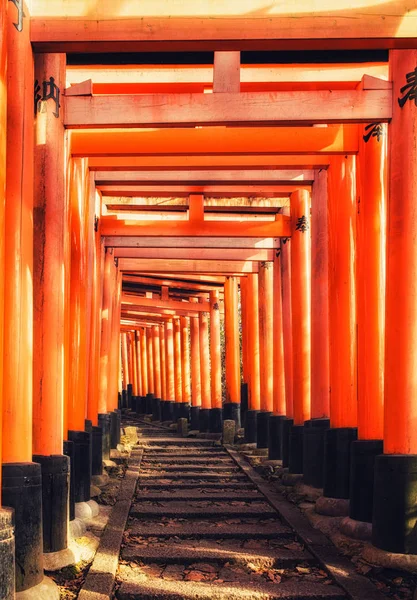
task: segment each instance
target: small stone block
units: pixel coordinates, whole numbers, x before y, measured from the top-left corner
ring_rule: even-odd
[[[327,516],[336,517],[349,516],[349,500],[336,498],[330,498],[322,496],[316,501],[315,511],[319,514]]]
[[[235,437],[236,425],[234,420],[226,420],[224,421],[223,422],[223,444],[226,445],[232,445],[234,442]]]
[[[188,420],[185,418],[179,418],[177,422],[177,433],[183,437],[187,437],[188,431]]]
[[[354,539],[362,540],[366,541],[371,540],[372,536],[372,524],[367,522],[359,521],[352,519],[349,517],[345,517],[342,522],[340,528],[341,533],[345,535]]]

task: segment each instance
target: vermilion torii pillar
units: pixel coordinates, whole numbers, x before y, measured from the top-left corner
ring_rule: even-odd
[[[141,327],[140,332],[140,338],[141,350],[140,354],[141,362],[142,388],[141,410],[139,411],[143,414],[146,414],[146,409],[147,395],[149,390],[148,383],[147,353],[146,336],[146,329]]]
[[[248,349],[248,338],[247,315],[247,277],[240,277],[240,294],[241,316],[241,321],[242,361],[242,372],[241,395],[241,420],[244,424],[246,417],[246,413],[248,409],[248,392],[249,372]]]
[[[176,317],[173,322],[174,324],[174,366],[175,388],[175,395],[174,418],[176,421],[180,416],[181,410],[180,405],[183,401],[182,392],[182,373],[181,350],[181,335],[180,318]]]
[[[154,391],[155,395],[153,402],[153,408],[152,417],[154,421],[161,421],[161,401],[162,391],[161,369],[160,330],[159,325],[155,325],[152,327],[153,345],[153,353],[154,375],[155,387]]]
[[[349,516],[354,520],[368,523],[371,529],[372,516],[375,457],[383,453],[383,397],[385,318],[385,237],[387,185],[387,124],[371,124],[360,128],[358,164],[357,255],[357,280],[358,368],[358,440],[351,444],[351,470]]]
[[[70,257],[65,255],[65,230],[69,225],[68,197],[66,193],[64,166],[64,130],[62,108],[57,111],[55,102],[39,100],[35,122],[36,140],[35,148],[34,211],[34,268],[33,272],[34,324],[34,346],[36,350],[33,356],[33,448],[34,460],[41,464],[43,487],[42,501],[43,511],[43,541],[45,553],[64,551],[69,543],[67,537],[69,514],[69,477],[70,469],[69,458],[63,455],[63,428],[65,372],[65,353],[68,349],[65,345],[65,288],[61,277]],[[65,85],[66,56],[62,54],[44,54],[36,56],[35,75],[37,82],[49,81],[51,76],[57,87],[62,90]]]
[[[333,499],[349,499],[350,446],[357,436],[357,373],[355,265],[356,215],[357,210],[356,183],[356,156],[338,156],[331,158],[328,174],[329,262],[329,316],[330,362],[330,420],[331,428],[325,434],[324,485],[324,496]],[[326,501],[321,498],[319,511],[326,512]]]
[[[146,414],[151,415],[153,414],[153,406],[155,395],[154,363],[153,358],[153,341],[152,328],[150,327],[145,328],[146,336],[147,361],[148,377],[148,390],[146,402]]]
[[[256,443],[257,435],[257,419],[261,404],[260,391],[259,326],[258,285],[258,274],[250,274],[247,276],[246,291],[246,315],[244,321],[247,327],[248,357],[249,378],[248,393],[248,410],[246,414],[245,433],[245,438],[248,443]]]
[[[417,354],[417,233],[416,199],[417,195],[417,147],[416,143],[417,121],[417,50],[396,50],[390,52],[390,79],[393,83],[393,114],[389,129],[389,192],[387,236],[385,352],[384,407],[384,455],[376,458],[372,541],[375,546],[396,553],[417,553],[415,500],[417,492],[417,402],[416,358]]]
[[[225,338],[225,366],[226,388],[226,400],[223,407],[224,413],[224,419],[231,419],[235,421],[237,429],[240,427],[240,353],[239,330],[238,297],[238,281],[237,277],[227,277],[225,282],[224,289],[225,318],[224,322]]]
[[[200,423],[200,432],[209,432],[209,418],[211,406],[211,389],[210,366],[209,332],[208,318],[208,314],[204,312],[199,312],[199,319],[200,353],[201,392],[201,408],[199,417]],[[198,302],[202,302],[201,297]]]
[[[200,345],[199,319],[197,314],[190,318],[191,357],[191,397],[192,405],[190,411],[190,429],[195,431],[199,430],[199,414],[201,406],[201,368]],[[197,298],[193,300],[197,302]]]
[[[273,413],[269,420],[268,446],[269,450],[268,455],[271,460],[278,460],[282,458],[282,445],[281,440],[282,422],[285,417],[286,411],[285,382],[285,372],[283,330],[282,295],[281,252],[281,247],[276,249],[276,253],[273,264]]]
[[[175,376],[174,353],[174,340],[173,321],[170,320],[165,323],[165,329],[166,371],[167,392],[166,401],[163,405],[162,421],[174,421],[175,389]]]
[[[330,400],[329,343],[328,254],[328,211],[327,207],[328,191],[327,170],[323,169],[316,173],[312,190],[311,213],[311,419],[306,421],[304,425],[303,471],[305,483],[319,488],[323,488],[323,463],[325,430],[329,428]]]
[[[140,354],[141,350],[140,338],[141,334],[140,330],[135,330],[135,334],[136,356],[137,363],[138,381],[138,396],[137,401],[136,412],[139,412],[139,408],[140,400],[143,394],[142,385],[143,380],[142,375],[141,358]]]
[[[291,278],[292,288],[291,293],[292,315],[293,378],[293,415],[294,421],[290,434],[289,473],[303,473],[303,433],[305,420],[310,419],[311,361],[310,346],[311,342],[310,287],[311,276],[310,255],[311,246],[310,241],[310,195],[308,191],[298,190],[290,196],[291,206]]]
[[[159,324],[160,334],[160,351],[161,373],[161,400],[166,402],[167,398],[167,388],[166,375],[167,377],[166,368],[166,358],[165,335],[165,329],[164,324]]]
[[[182,376],[182,403],[180,417],[189,419],[191,397],[191,383],[190,360],[189,326],[189,317],[180,316],[181,338],[181,354]]]
[[[211,400],[210,423],[210,431],[213,433],[222,433],[222,393],[221,370],[221,352],[220,329],[220,315],[219,292],[213,289],[210,293],[210,349],[211,371]]]
[[[257,444],[258,448],[268,448],[269,418],[272,414],[273,410],[273,262],[261,262],[259,266],[258,284],[259,284],[258,294],[259,314],[259,353],[260,375],[260,412],[257,419]]]

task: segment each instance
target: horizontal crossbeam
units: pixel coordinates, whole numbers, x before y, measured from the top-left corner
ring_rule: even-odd
[[[274,259],[274,250],[233,249],[189,248],[177,247],[179,248],[116,248],[113,255],[118,258],[180,259],[185,260],[204,260],[253,261],[257,262],[270,261]]]
[[[156,272],[170,272],[185,273],[189,272],[196,273],[208,273],[231,274],[239,275],[241,273],[258,273],[258,263],[249,261],[226,261],[204,260],[187,260],[145,259],[136,259],[122,258],[117,262],[121,271]]]
[[[279,242],[278,238],[264,238],[236,237],[232,238],[226,237],[163,237],[159,238],[142,236],[105,236],[104,241],[105,247],[124,248],[140,248],[145,249],[150,247],[159,248],[185,248],[190,249],[203,248],[236,249],[240,248],[247,249],[272,249],[277,248]]]

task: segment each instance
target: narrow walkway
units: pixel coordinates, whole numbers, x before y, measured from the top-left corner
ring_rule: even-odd
[[[140,445],[144,450],[136,494],[130,513],[121,554],[117,598],[121,600],[174,599],[224,600],[284,598],[298,600],[318,598],[346,599],[344,592],[322,571],[311,554],[305,550],[294,532],[282,522],[278,513],[257,489],[224,449],[207,440],[181,438],[150,425],[140,425]]]

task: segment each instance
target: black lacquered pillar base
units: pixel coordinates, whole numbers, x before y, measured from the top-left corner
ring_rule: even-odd
[[[249,410],[246,412],[245,427],[245,443],[257,443],[257,423],[258,415],[260,411],[256,410]]]
[[[282,427],[281,422],[285,417],[280,415],[276,415],[272,414],[269,419],[268,451],[268,458],[271,460],[282,460]]]
[[[14,509],[15,537],[15,574],[16,592],[21,592],[29,589],[39,584],[44,577],[43,566],[42,513],[42,494],[41,465],[33,462],[26,463],[6,463],[2,465],[2,505]]]
[[[330,420],[327,418],[318,418],[306,421],[304,425],[303,450],[303,480],[305,484],[318,488],[323,488],[324,472],[324,446],[325,432],[330,426]]]
[[[92,476],[97,476],[102,475],[103,471],[103,435],[102,428],[100,427],[93,426],[92,431]]]
[[[153,407],[154,395],[153,393],[149,393],[146,395],[145,414],[148,415],[152,415],[153,413]]]
[[[289,435],[289,462],[288,466],[289,468],[289,473],[294,474],[303,474],[303,443],[304,425],[293,425],[290,430]]]
[[[210,409],[202,408],[201,408],[199,412],[199,429],[200,433],[205,433],[209,432],[210,428]]]
[[[231,420],[235,421],[236,426],[236,430],[241,427],[241,407],[240,403],[225,403],[223,406],[223,420]]]
[[[350,483],[350,493],[349,514],[350,518],[358,521],[372,523],[373,509],[374,483],[375,463],[377,456],[383,454],[383,440],[358,440],[351,443]]]
[[[282,466],[285,468],[289,467],[290,451],[290,435],[291,429],[293,425],[293,419],[289,418],[284,418],[281,422],[281,432],[282,454]]]
[[[126,389],[122,390],[122,400],[121,409],[126,409],[128,406],[128,394]]]
[[[190,409],[190,429],[194,431],[200,430],[199,429],[199,418],[200,406],[191,406]]]
[[[161,421],[161,399],[159,398],[154,398],[153,400],[152,413],[152,420],[155,421]]]
[[[267,449],[269,442],[269,420],[273,412],[263,411],[259,411],[257,418],[257,436],[256,440],[257,444],[257,448],[262,449]]]
[[[248,408],[248,384],[244,382],[245,383],[241,383],[241,389],[240,387],[241,395],[241,426],[245,427],[245,423],[246,415]]]
[[[173,401],[164,401],[162,402],[161,403],[161,420],[167,422],[173,422],[174,420],[174,406],[175,402]]]
[[[323,495],[328,498],[349,499],[350,485],[350,461],[351,445],[357,438],[357,428],[332,428],[325,431],[324,452],[324,468]]]
[[[42,483],[42,505],[43,553],[57,552],[66,549],[68,544],[69,496],[70,474],[70,459],[64,455],[51,455],[53,456],[33,455],[33,461],[41,465]]]
[[[110,420],[111,418],[109,413],[103,414],[98,414],[98,424],[102,431],[102,456],[103,460],[110,460],[110,453],[111,439],[110,432],[111,424]]]
[[[90,473],[90,433],[79,431],[68,431],[69,440],[73,442],[73,459],[71,463],[71,477],[74,488],[74,499],[75,503],[90,501],[90,486],[91,482]]]
[[[209,429],[210,433],[222,433],[223,421],[223,410],[220,408],[212,408],[209,412]]]
[[[178,414],[178,418],[184,418],[188,420],[189,420],[190,416],[190,404],[186,402],[181,402],[180,404],[179,402]]]
[[[72,465],[74,461],[74,445],[72,441],[67,440],[63,442],[63,454],[69,458],[70,466],[69,496],[69,520],[71,521],[75,519],[75,484]]]
[[[133,390],[133,386],[132,384],[128,384],[127,387],[127,407],[128,409],[132,409],[132,402]]]
[[[121,434],[121,413],[119,410],[115,410],[110,413],[110,444],[112,449],[116,449],[118,444],[120,444]]]

